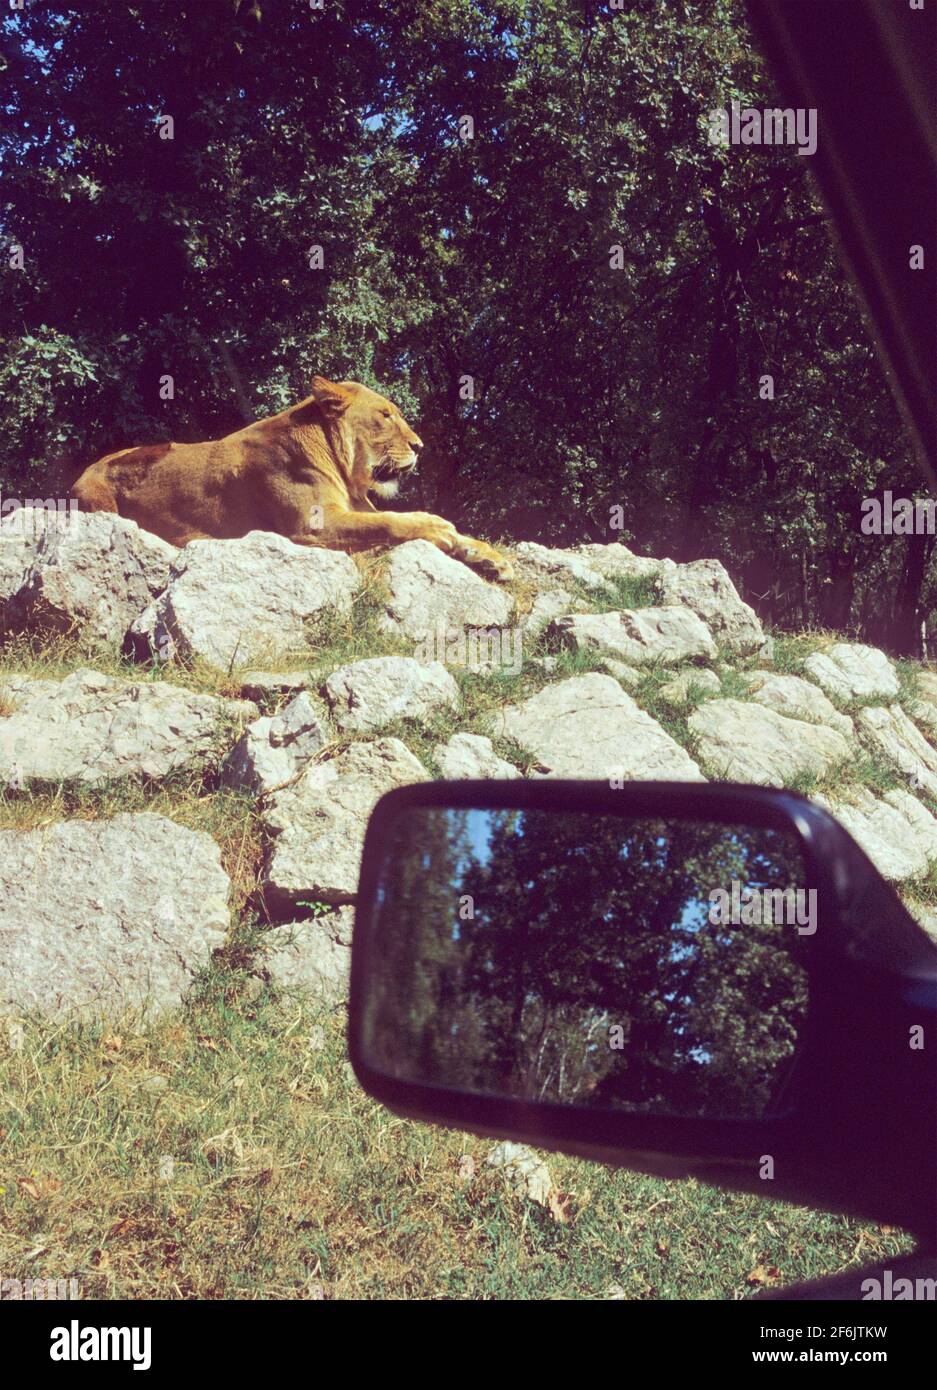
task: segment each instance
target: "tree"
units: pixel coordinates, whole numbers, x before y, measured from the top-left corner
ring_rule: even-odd
[[[762,912],[739,924],[711,921],[710,892],[734,882],[761,902],[765,893],[803,888],[803,864],[795,841],[777,832],[705,823],[672,823],[533,811],[461,812],[428,808],[409,812],[389,849],[379,897],[377,982],[366,1010],[366,1031],[373,1056],[398,1076],[513,1096],[682,1113],[749,1115],[767,1110],[792,1059],[806,1010],[806,943],[792,923]]]
[[[55,489],[59,455],[75,467],[126,443],[213,437],[303,396],[312,373],[360,379],[389,391],[427,440],[420,493],[400,505],[434,507],[472,531],[551,543],[616,539],[610,509],[624,508],[627,540],[652,553],[722,557],[763,616],[779,626],[831,625],[904,653],[918,651],[920,626],[937,604],[933,537],[866,536],[858,529],[862,499],[885,490],[913,497],[921,484],[851,291],[838,267],[809,178],[809,161],[790,149],[712,145],[708,114],[734,100],[764,108],[775,98],[751,44],[739,0],[637,0],[622,10],[558,0],[335,1],[316,11],[287,0],[160,0],[102,7],[52,0],[2,19],[0,50],[7,55],[0,109],[0,237],[24,248],[23,269],[2,262],[5,292],[0,310],[0,387],[7,423],[2,484],[10,492]]]

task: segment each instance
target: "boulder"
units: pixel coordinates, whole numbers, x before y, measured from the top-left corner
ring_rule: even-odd
[[[606,544],[580,544],[568,553],[581,558],[589,568],[608,580],[655,578],[666,570],[674,568],[674,562],[668,559],[639,556],[620,543]]]
[[[848,716],[841,714],[817,686],[797,676],[759,670],[747,677],[750,699],[783,715],[810,723],[823,724],[835,729],[848,739],[853,739],[855,735],[854,723]]]
[[[734,699],[706,701],[689,716],[688,727],[698,740],[699,755],[713,776],[721,779],[779,787],[789,785],[799,774],[822,775],[852,756],[853,746],[836,730],[790,718],[758,705]]]
[[[549,685],[518,705],[508,706],[495,716],[494,733],[511,738],[538,760],[539,766],[534,775],[610,780],[670,779],[696,781],[704,780],[696,764],[650,715],[644,712],[611,676],[591,673]]]
[[[251,723],[229,753],[223,769],[222,780],[226,785],[248,790],[257,795],[266,795],[296,778],[327,740],[328,734],[326,723],[308,694],[301,692],[277,714],[260,718]]]
[[[443,778],[453,780],[492,778],[516,779],[521,775],[517,768],[497,755],[489,738],[469,733],[457,733],[452,736],[445,745],[439,745],[432,751]]]
[[[715,641],[737,655],[747,655],[758,651],[766,640],[760,621],[752,608],[743,602],[723,565],[715,559],[703,559],[663,569],[657,579],[657,592],[661,603],[680,605],[691,610],[704,620]]]
[[[454,629],[502,627],[509,622],[513,609],[513,598],[505,589],[482,579],[465,565],[450,557],[426,540],[415,540],[393,548],[387,557],[386,580],[388,599],[380,627],[388,633],[421,643],[438,633],[446,634]]]
[[[222,670],[315,645],[316,624],[326,613],[347,613],[360,581],[353,559],[341,552],[298,545],[279,535],[257,531],[237,540],[194,540],[184,547],[171,569],[167,589],[132,625],[129,637],[136,653],[199,659]]]
[[[13,622],[18,625],[62,631],[78,631],[99,640],[120,643],[130,625],[166,586],[177,548],[139,528],[135,522],[109,512],[76,513],[61,525],[46,525],[33,551],[30,566],[14,603]]]
[[[891,662],[884,653],[870,646],[857,643],[840,643],[806,657],[804,670],[830,697],[845,702],[856,700],[894,700],[899,692],[899,682]]]
[[[856,722],[863,742],[908,779],[915,790],[922,790],[932,797],[937,797],[937,751],[915,726],[899,704],[893,704],[888,707],[868,706],[858,711]]]
[[[570,612],[581,611],[584,606],[583,601],[574,597],[567,589],[558,586],[541,589],[535,592],[527,609],[517,614],[517,625],[521,632],[525,641],[534,639],[547,629],[553,620]]]
[[[219,848],[208,835],[187,829],[160,815],[122,814],[111,820],[57,822],[32,831],[0,831],[0,1013],[37,1012],[57,1019],[69,1015],[110,1016],[129,1006],[155,1013],[178,1006],[193,979],[224,940],[228,925],[228,878],[221,866]]]
[[[39,543],[47,529],[66,527],[69,515],[34,507],[17,507],[4,515],[0,521],[0,621],[4,627],[11,627],[21,620],[14,604],[9,601],[16,599],[24,585]]]
[[[910,793],[896,788],[879,797],[866,787],[850,788],[849,797],[829,798],[819,795],[814,798],[830,811],[859,844],[886,879],[896,882],[924,877],[937,860],[937,819]]]
[[[271,928],[264,933],[255,963],[271,983],[280,989],[300,994],[325,1009],[332,1009],[346,1004],[349,990],[353,909],[346,907],[313,919],[306,919]]]
[[[0,715],[0,786],[18,789],[33,783],[73,781],[89,784],[124,778],[159,778],[177,771],[201,771],[219,755],[233,736],[229,724],[256,711],[251,704],[221,699],[162,682],[130,682],[82,668],[61,680],[42,680],[13,675],[0,681],[0,700],[7,713]]]
[[[533,542],[520,542],[515,551],[519,574],[539,585],[544,581],[555,584],[576,581],[589,589],[603,590],[608,586],[605,577],[575,550],[550,548]]]
[[[652,664],[677,665],[686,661],[715,659],[717,648],[706,625],[690,609],[672,606],[614,612],[568,615],[555,621],[550,631],[578,651],[602,653],[629,664],[642,665]]]
[[[548,1208],[555,1195],[553,1180],[547,1164],[536,1152],[527,1146],[511,1141],[502,1141],[491,1150],[486,1160],[486,1166],[502,1169],[516,1194]]]
[[[334,671],[325,682],[324,693],[334,722],[339,730],[346,733],[370,732],[402,718],[425,719],[442,710],[456,710],[459,706],[459,692],[455,680],[440,662],[423,663],[411,657],[383,656],[357,661]]]
[[[293,785],[275,793],[265,807],[264,821],[272,839],[262,881],[268,901],[279,907],[314,900],[336,905],[353,901],[357,891],[358,875],[365,830],[373,806],[383,793],[394,787],[427,779],[426,771],[398,738],[388,738],[377,741],[353,744],[330,761],[310,764]]]

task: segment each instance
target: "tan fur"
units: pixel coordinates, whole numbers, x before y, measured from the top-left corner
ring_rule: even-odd
[[[498,580],[512,577],[511,563],[485,543],[458,534],[452,523],[427,512],[379,512],[369,497],[371,490],[392,495],[398,479],[413,470],[421,441],[390,401],[357,382],[333,383],[316,376],[310,397],[280,414],[252,424],[219,440],[192,444],[167,443],[129,448],[104,456],[84,470],[72,490],[82,509],[113,511],[179,547],[196,538],[236,538],[256,529],[277,532],[300,544],[352,551],[422,539]]]

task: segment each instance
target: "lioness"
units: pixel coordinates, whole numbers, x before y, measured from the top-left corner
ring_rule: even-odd
[[[249,425],[219,440],[192,444],[165,443],[128,448],[102,457],[84,470],[72,489],[81,509],[113,511],[179,547],[196,538],[237,538],[252,530],[274,531],[299,544],[351,551],[421,539],[490,576],[504,581],[512,576],[511,562],[485,543],[459,534],[450,522],[427,512],[378,512],[368,494],[395,497],[401,479],[414,469],[422,442],[390,401],[358,382],[334,383],[316,375],[310,396],[284,412]]]

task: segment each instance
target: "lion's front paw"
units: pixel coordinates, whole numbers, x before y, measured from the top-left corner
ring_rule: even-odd
[[[452,554],[458,539],[458,534],[453,524],[440,517],[427,513],[410,513],[407,518],[410,532],[408,539],[425,539],[448,554]]]
[[[502,582],[509,582],[514,576],[514,567],[510,560],[485,542],[460,535],[453,553],[455,557],[475,569],[485,577]]]

